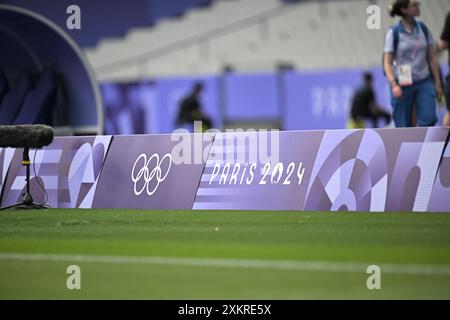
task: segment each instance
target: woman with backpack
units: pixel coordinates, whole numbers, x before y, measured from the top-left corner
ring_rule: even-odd
[[[420,2],[416,0],[397,0],[390,6],[390,13],[391,17],[400,16],[401,20],[395,25],[389,29],[386,35],[383,60],[385,73],[391,88],[391,102],[393,109],[393,117],[396,127],[408,127],[413,125],[413,106],[417,117],[417,121],[420,126],[434,126],[437,121],[436,114],[436,96],[440,101],[442,93],[442,87],[436,55],[433,47],[434,43],[433,37],[424,23],[414,19],[420,15]]]

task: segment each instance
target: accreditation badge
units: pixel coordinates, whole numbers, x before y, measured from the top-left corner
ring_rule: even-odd
[[[399,86],[409,86],[413,84],[412,77],[412,68],[410,64],[403,64],[398,66]]]

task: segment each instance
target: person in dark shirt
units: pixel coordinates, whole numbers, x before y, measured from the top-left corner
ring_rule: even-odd
[[[376,104],[376,100],[375,93],[373,87],[373,75],[369,72],[364,72],[363,77],[364,85],[357,90],[353,98],[351,110],[351,117],[354,123],[358,124],[367,119],[371,120],[373,129],[378,127],[378,119],[383,118],[386,124],[391,121],[391,117],[388,113],[383,110]]]
[[[443,31],[442,32],[440,39],[438,42],[438,50],[442,50],[449,49],[450,37],[450,12],[448,12],[446,18]],[[446,78],[446,84],[444,90],[447,111],[444,117],[443,124],[443,126],[450,126],[450,73],[449,73]],[[449,53],[449,67],[450,65],[450,51]]]
[[[202,92],[204,88],[202,83],[198,82],[194,84],[194,85],[190,93],[182,99],[180,104],[177,122],[177,125],[180,126],[187,124],[192,125],[194,121],[202,121],[202,129],[205,130],[212,128],[212,123],[210,119],[202,112],[202,108],[199,100]]]

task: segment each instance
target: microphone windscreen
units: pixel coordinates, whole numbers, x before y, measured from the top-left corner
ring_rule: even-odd
[[[52,128],[46,125],[36,124],[38,125],[10,125],[0,126],[0,147],[25,148],[25,147],[32,148],[40,148],[49,145],[53,140],[54,133]]]

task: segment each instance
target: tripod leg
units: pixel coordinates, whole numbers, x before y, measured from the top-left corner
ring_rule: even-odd
[[[26,168],[26,192],[24,193],[23,200],[23,204],[30,205],[33,203],[33,199],[30,192],[30,164],[31,164],[29,156],[29,148],[25,147],[23,151],[23,159],[22,163]]]
[[[11,209],[19,205],[21,205],[21,203],[17,203],[17,204],[10,205],[5,207],[0,208],[0,211],[4,210]]]
[[[0,208],[0,211],[5,210],[11,209],[20,210],[39,209],[48,209],[51,207],[44,205],[36,203],[26,204],[25,205],[22,201],[21,203],[18,203],[4,207]]]
[[[45,209],[50,207],[43,205],[34,202],[30,192],[30,167],[29,148],[25,147],[23,151],[23,158],[22,163],[26,168],[26,179],[25,177],[26,185],[26,190],[23,194],[22,202],[7,206],[0,209],[0,210],[15,209]]]

